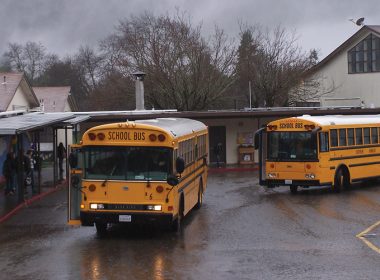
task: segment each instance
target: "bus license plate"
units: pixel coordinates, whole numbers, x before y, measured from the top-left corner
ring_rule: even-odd
[[[292,184],[292,180],[285,180],[285,184]]]
[[[119,222],[131,222],[131,215],[119,215]]]

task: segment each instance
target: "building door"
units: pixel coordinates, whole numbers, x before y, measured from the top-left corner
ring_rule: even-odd
[[[209,129],[209,139],[210,163],[213,165],[217,165],[219,160],[219,164],[224,165],[226,164],[226,127],[224,126],[210,126]]]

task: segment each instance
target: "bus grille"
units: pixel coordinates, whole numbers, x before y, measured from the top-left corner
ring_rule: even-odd
[[[106,204],[104,205],[106,210],[146,210],[146,206],[145,205],[131,204]]]

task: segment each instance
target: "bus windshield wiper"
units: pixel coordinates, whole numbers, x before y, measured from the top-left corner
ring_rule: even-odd
[[[110,174],[107,175],[106,179],[102,182],[101,186],[105,187],[107,182],[113,174],[116,169],[117,165],[117,162],[113,167],[110,173]]]

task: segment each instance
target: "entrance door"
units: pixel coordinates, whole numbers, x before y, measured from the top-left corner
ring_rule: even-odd
[[[210,163],[214,165],[214,164],[217,165],[218,159],[219,157],[219,164],[225,165],[226,161],[226,127],[224,126],[210,126],[209,129],[209,139]]]

